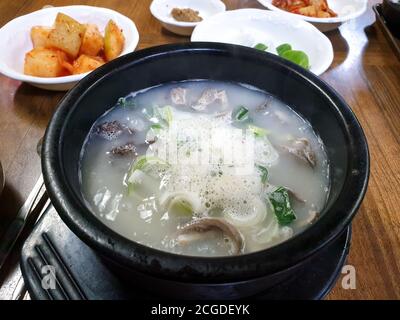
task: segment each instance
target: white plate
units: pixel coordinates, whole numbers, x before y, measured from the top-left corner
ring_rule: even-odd
[[[25,53],[32,49],[32,43],[30,37],[30,33],[31,27],[40,25],[47,26],[52,26],[55,20],[57,13],[62,12],[82,23],[92,23],[97,25],[102,33],[109,19],[113,19],[122,30],[125,38],[125,45],[121,55],[134,51],[139,41],[139,35],[134,22],[125,16],[115,11],[105,8],[86,6],[66,6],[64,7],[54,7],[42,9],[26,15],[16,18],[9,22],[0,29],[0,37],[2,44],[2,50],[0,50],[0,73],[17,80],[29,83],[37,87],[50,90],[68,90],[73,86],[88,73],[76,75],[49,78],[30,76],[23,73]]]
[[[150,7],[150,10],[153,16],[168,30],[177,34],[187,36],[191,34],[194,28],[199,22],[181,22],[174,19],[171,14],[171,10],[174,8],[189,8],[199,12],[199,14],[204,20],[216,14],[226,10],[225,4],[219,0],[153,0]]]
[[[302,19],[312,23],[321,31],[324,32],[330,31],[335,29],[345,22],[356,18],[361,15],[367,10],[367,6],[368,0],[328,0],[328,6],[339,15],[337,17],[329,18],[319,18],[309,17],[288,12],[278,8],[272,4],[272,0],[258,0],[259,3],[271,10],[281,12],[290,16],[300,17]]]
[[[240,10],[227,11],[210,18],[199,24],[194,30],[190,41],[200,41],[219,42],[235,44],[253,47],[258,43],[265,43],[268,47],[268,52],[276,54],[276,47],[284,43],[289,43],[294,50],[302,50],[308,55],[311,67],[310,71],[318,75],[326,71],[332,62],[333,58],[333,49],[330,40],[313,26],[310,23],[275,12],[257,9],[238,9]]]

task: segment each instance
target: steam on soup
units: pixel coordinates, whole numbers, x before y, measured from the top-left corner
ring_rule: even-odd
[[[267,93],[248,86],[232,83],[208,81],[186,81],[168,84],[133,93],[119,100],[115,107],[98,119],[92,128],[82,149],[81,176],[83,194],[96,216],[113,230],[132,240],[157,249],[186,255],[219,256],[241,254],[265,249],[288,239],[316,221],[326,201],[329,189],[329,168],[324,146],[309,124],[289,107]]]

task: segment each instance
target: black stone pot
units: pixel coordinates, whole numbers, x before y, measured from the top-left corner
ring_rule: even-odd
[[[191,298],[235,298],[249,296],[297,274],[307,260],[340,235],[350,223],[360,205],[366,191],[369,173],[369,159],[367,143],[359,123],[349,107],[335,91],[315,75],[277,56],[245,47],[212,43],[193,43],[162,46],[139,51],[119,58],[92,72],[69,91],[60,103],[47,129],[42,152],[42,165],[46,187],[53,203],[60,216],[73,232],[108,261],[118,274],[151,291],[172,297]],[[289,105],[309,121],[325,143],[331,167],[331,192],[320,220],[302,233],[283,243],[267,250],[238,256],[212,258],[177,255],[153,249],[126,239],[102,224],[91,212],[81,195],[78,171],[81,147],[93,123],[121,97],[133,91],[172,81],[180,81],[188,79],[208,79],[246,83],[267,91]]]
[[[382,13],[387,22],[389,26],[395,34],[396,36],[400,37],[400,1],[398,2],[394,2],[390,0],[384,0],[382,6]]]

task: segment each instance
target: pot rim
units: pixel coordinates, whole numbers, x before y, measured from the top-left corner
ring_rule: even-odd
[[[164,278],[171,278],[187,282],[221,282],[247,279],[286,269],[305,260],[333,240],[348,226],[358,209],[364,197],[367,187],[369,175],[369,155],[367,142],[362,129],[355,115],[341,97],[325,82],[310,72],[277,56],[241,46],[216,43],[197,42],[195,43],[164,45],[141,50],[118,58],[92,72],[67,93],[61,101],[47,128],[42,150],[42,168],[46,187],[53,204],[62,219],[70,229],[92,248],[123,266]],[[221,55],[239,55],[245,59],[256,59],[280,65],[290,76],[298,77],[312,85],[330,100],[343,124],[343,129],[348,140],[348,165],[346,177],[342,189],[334,203],[315,224],[288,240],[271,248],[238,256],[216,257],[201,257],[180,255],[148,247],[123,237],[104,225],[76,195],[67,181],[61,154],[62,139],[65,125],[86,92],[95,89],[96,85],[122,69],[129,68],[144,61],[166,55],[196,54],[200,52]],[[347,213],[342,216],[336,214],[339,208]]]

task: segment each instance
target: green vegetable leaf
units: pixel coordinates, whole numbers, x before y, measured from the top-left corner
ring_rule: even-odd
[[[162,129],[163,127],[161,124],[157,123],[153,124],[149,127],[152,129],[157,131],[158,130]]]
[[[267,135],[268,133],[269,132],[265,129],[258,127],[254,125],[249,125],[248,128],[256,137],[263,137]]]
[[[240,106],[238,110],[232,114],[232,118],[236,120],[237,121],[244,121],[248,119],[248,114],[249,110],[243,106]]]
[[[282,55],[284,52],[292,50],[292,48],[290,44],[286,43],[285,43],[281,45],[276,48],[276,50],[279,56],[283,56]]]
[[[290,50],[286,51],[281,55],[280,56],[292,62],[297,64],[306,69],[308,69],[310,68],[309,59],[307,55],[307,54],[302,51],[294,50]]]
[[[256,166],[260,172],[261,174],[261,181],[264,185],[267,181],[268,177],[268,169],[265,167],[260,165],[256,165]]]
[[[135,161],[130,171],[131,173],[136,170],[141,170],[146,165],[147,161],[147,160],[146,156],[139,156]]]
[[[154,116],[155,116],[166,123],[168,127],[169,126],[170,126],[172,122],[173,118],[172,108],[171,107],[167,105],[167,106],[160,108],[155,108],[154,112]]]
[[[144,180],[152,178],[156,178],[155,173],[160,166],[168,166],[167,162],[157,157],[144,155],[136,158],[129,171],[126,177],[126,183],[128,187],[128,194],[131,194],[138,186],[144,182]]]
[[[187,200],[179,198],[172,201],[168,209],[169,212],[172,213],[177,216],[192,216],[193,212],[194,211],[192,206]]]
[[[117,103],[119,106],[126,107],[134,107],[136,105],[134,99],[130,98],[122,97],[120,98],[119,98]]]
[[[264,51],[268,49],[268,46],[262,43],[260,43],[256,44],[253,48],[259,50]]]
[[[291,206],[289,198],[288,191],[283,187],[278,187],[277,189],[269,194],[269,199],[274,211],[277,218],[279,224],[283,226],[290,224],[296,217],[295,213]]]
[[[154,165],[167,165],[167,163],[163,160],[157,157],[143,155],[138,157],[137,158],[133,164],[131,168],[130,173],[131,173],[136,170],[139,170],[146,171],[145,169],[149,167],[147,166]]]
[[[168,105],[163,107],[154,106],[153,109],[152,113],[149,113],[145,111],[143,112],[149,121],[153,122],[153,125],[149,128],[156,129],[160,129],[168,127],[172,124],[173,116],[172,107]]]
[[[143,182],[143,180],[148,178],[146,174],[142,171],[140,169],[136,169],[136,170],[130,172],[129,177],[127,180],[128,194],[129,195],[133,194],[133,193],[138,190]]]

